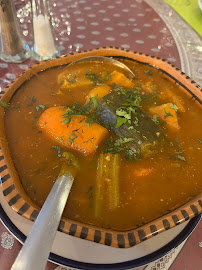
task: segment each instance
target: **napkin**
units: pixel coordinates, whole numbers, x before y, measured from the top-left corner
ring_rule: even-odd
[[[202,11],[199,7],[198,2],[198,0],[163,0],[172,7],[188,24],[190,24],[199,35],[202,36]]]

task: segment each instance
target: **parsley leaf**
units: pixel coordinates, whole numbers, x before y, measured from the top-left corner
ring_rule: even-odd
[[[178,107],[176,105],[171,103],[170,106],[170,108],[175,110],[177,113]]]
[[[98,103],[96,97],[97,99],[98,95],[97,93],[96,95],[90,98],[90,100],[91,100],[93,104],[95,109],[98,107]]]
[[[147,75],[152,76],[153,74],[150,70],[146,70],[143,72]]]
[[[180,155],[177,155],[177,158],[181,160],[186,162],[186,158]]]
[[[37,112],[41,109],[43,110],[47,107],[44,105],[40,104],[36,106],[35,107],[35,108]]]
[[[93,82],[93,85],[104,85],[104,82],[100,79],[98,75],[93,73],[87,73],[86,72],[85,77],[89,79]]]
[[[168,110],[167,112],[165,107],[164,110],[164,111],[166,115],[165,114],[164,118],[170,117],[169,116],[173,117],[173,116]]]
[[[61,157],[62,156],[61,152],[62,152],[60,147],[56,145],[55,145],[50,148],[55,149],[56,149],[58,157]]]
[[[68,138],[68,142],[70,142],[72,144],[74,140],[79,136],[77,135],[73,132],[69,135],[73,136]]]
[[[122,117],[117,117],[117,123],[115,127],[116,128],[118,128],[123,124],[127,122],[127,119]]]
[[[1,105],[4,109],[8,109],[8,108],[10,104],[6,102],[0,101],[0,107]]]
[[[34,96],[32,96],[31,99],[30,104],[29,102],[28,106],[32,106],[34,102],[35,104],[36,100]]]

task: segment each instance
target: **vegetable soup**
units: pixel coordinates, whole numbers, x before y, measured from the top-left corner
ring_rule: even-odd
[[[71,66],[62,66],[43,71],[33,76],[29,81],[25,82],[15,94],[9,104],[1,101],[0,105],[6,108],[5,119],[6,134],[12,158],[24,190],[36,205],[42,206],[64,164],[72,171],[76,167],[78,171],[64,211],[63,216],[70,219],[106,228],[121,230],[126,230],[138,227],[167,213],[187,202],[202,191],[202,169],[201,165],[202,153],[202,131],[201,108],[188,97],[185,92],[181,91],[179,86],[159,70],[134,61],[124,60],[134,73],[136,78],[130,78],[125,71],[108,63],[101,63],[96,61],[80,63]]]

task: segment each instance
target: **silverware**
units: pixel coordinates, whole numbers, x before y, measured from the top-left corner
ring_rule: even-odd
[[[91,62],[92,61],[109,63],[115,65],[113,66],[118,66],[118,67],[123,69],[129,73],[126,75],[132,79],[136,78],[135,77],[135,74],[123,63],[110,57],[98,56],[88,56],[90,57],[86,57],[76,60],[68,65],[66,69],[67,69],[71,66],[81,62],[85,62],[87,61]]]
[[[63,175],[59,175],[40,212],[22,248],[11,269],[12,270],[41,270],[45,269],[47,261],[52,245],[53,241],[55,237],[64,208],[74,180],[74,178],[71,173],[67,171]]]

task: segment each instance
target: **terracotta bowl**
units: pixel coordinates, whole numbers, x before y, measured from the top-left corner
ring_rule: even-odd
[[[63,218],[60,223],[59,230],[70,235],[102,244],[118,248],[129,248],[158,234],[182,223],[198,215],[202,212],[202,192],[192,200],[171,212],[147,224],[129,231],[116,231],[100,228]],[[100,56],[125,58],[132,61],[136,61],[159,70],[180,86],[181,91],[184,91],[192,100],[202,107],[202,90],[192,79],[177,68],[165,60],[160,58],[143,54],[111,47],[103,48],[69,54],[62,57],[36,64],[25,71],[0,93],[0,100],[8,102],[23,83],[31,78],[35,74],[43,70],[67,64],[84,57],[89,56]],[[34,221],[39,213],[39,209],[26,194],[19,179],[10,155],[4,129],[4,110],[0,105],[0,165],[1,187],[4,195],[10,207],[20,215],[30,220]]]

